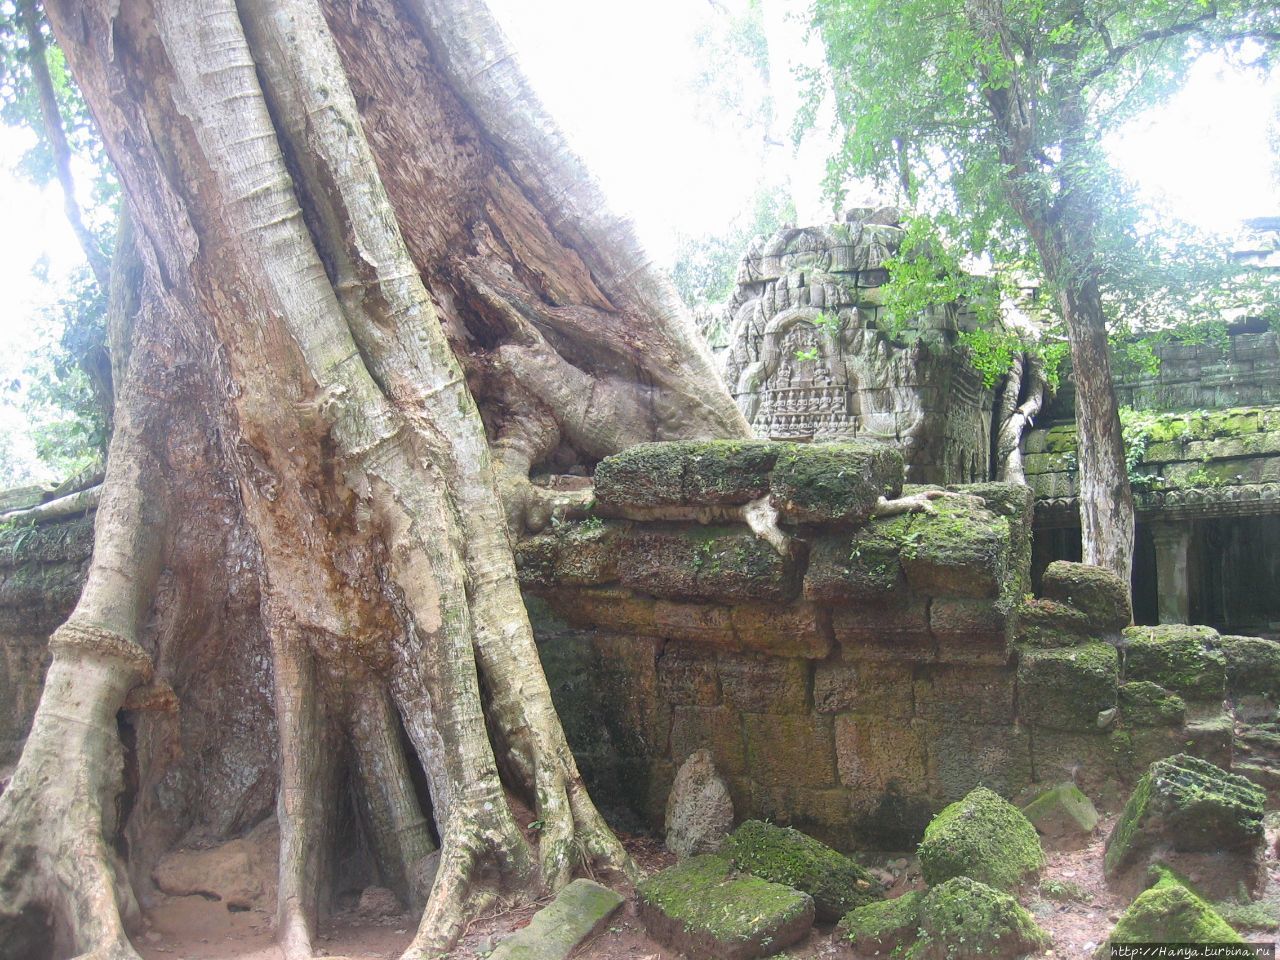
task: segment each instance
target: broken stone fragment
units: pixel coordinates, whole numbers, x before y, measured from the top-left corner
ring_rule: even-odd
[[[838,925],[838,936],[848,941],[859,954],[875,956],[896,955],[916,938],[920,905],[925,895],[924,891],[909,891],[897,898],[872,902],[847,912]]]
[[[710,855],[696,857],[649,877],[637,886],[638,913],[649,934],[663,945],[693,957],[720,960],[745,960],[772,955],[803,938],[813,925],[814,905],[810,895],[749,875],[735,874],[728,858]]]
[[[1074,783],[1065,782],[1045,790],[1023,807],[1022,812],[1036,829],[1039,834],[1055,848],[1066,849],[1078,848],[1087,844],[1097,826],[1099,816],[1092,802]]]
[[[1140,780],[1107,839],[1103,870],[1110,879],[1159,846],[1181,852],[1233,852],[1250,856],[1260,848],[1264,840],[1263,819],[1266,792],[1248,780],[1195,757],[1182,754],[1154,762]]]
[[[549,905],[536,913],[528,925],[502,941],[490,955],[490,960],[563,960],[580,944],[590,938],[603,927],[623,903],[625,899],[615,892],[593,881],[579,878],[566,886]]]
[[[1189,889],[1170,872],[1164,870],[1157,883],[1139,895],[1121,916],[1099,955],[1106,956],[1108,944],[1131,943],[1161,943],[1238,944],[1245,942],[1209,904]]]
[[[732,826],[734,814],[729,791],[716,769],[710,751],[704,748],[693,752],[678,769],[667,804],[665,826],[665,845],[681,858],[718,851]]]
[[[1156,626],[1132,627],[1124,631],[1124,668],[1126,681],[1143,680],[1153,682],[1192,701],[1220,701],[1225,697],[1226,679],[1226,661],[1219,647],[1220,637],[1211,627],[1167,624]]]
[[[756,820],[748,820],[738,827],[725,842],[724,851],[736,868],[766,880],[795,888],[813,896],[817,920],[836,921],[855,907],[874,901],[882,892],[880,884],[865,870],[854,861],[817,840],[791,828],[785,828]]]
[[[1037,874],[1044,865],[1045,858],[1036,830],[1024,814],[993,791],[979,786],[960,800],[944,808],[927,827],[918,852],[923,876],[930,885],[937,885],[955,877],[968,877],[998,889],[1013,890]]]
[[[930,889],[920,901],[917,922],[918,941],[908,951],[909,960],[1007,960],[1040,951],[1050,945],[1050,939],[1033,918],[1012,896],[968,877],[956,877]]]

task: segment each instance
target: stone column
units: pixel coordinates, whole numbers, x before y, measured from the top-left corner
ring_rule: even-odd
[[[1155,548],[1158,601],[1158,617],[1160,623],[1186,624],[1189,619],[1188,551],[1190,536],[1189,525],[1185,522],[1161,522],[1150,525]]]

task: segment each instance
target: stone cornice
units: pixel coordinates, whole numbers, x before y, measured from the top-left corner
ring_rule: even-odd
[[[1136,508],[1139,520],[1183,520],[1271,515],[1280,513],[1280,482],[1183,488],[1149,492],[1136,495]],[[1079,497],[1037,498],[1035,505],[1035,526],[1043,528],[1078,526]]]

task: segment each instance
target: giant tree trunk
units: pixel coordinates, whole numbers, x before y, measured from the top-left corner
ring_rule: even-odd
[[[560,510],[583,509],[589,495],[529,481],[530,473],[579,471],[638,440],[746,435],[746,427],[665,285],[642,258],[626,224],[613,218],[525,87],[482,3],[466,0],[49,0],[46,11],[102,132],[127,194],[144,275],[88,584],[75,612],[53,641],[54,662],[26,752],[0,804],[0,957],[32,956],[54,929],[61,953],[126,958],[133,897],[116,845],[123,829],[131,851],[150,849],[138,823],[116,823],[121,761],[115,718],[122,705],[181,710],[191,622],[171,610],[199,594],[201,611],[218,603],[187,585],[152,610],[156,586],[181,570],[252,569],[258,617],[243,644],[270,662],[279,743],[280,939],[289,958],[310,956],[317,917],[324,912],[339,784],[353,782],[380,876],[426,910],[407,957],[436,956],[492,901],[560,887],[581,867],[603,875],[628,873],[628,859],[588,797],[553,710],[515,578],[510,536]],[[535,853],[524,840],[505,797],[508,789],[533,806],[542,825]],[[135,758],[143,785],[163,776],[162,757]],[[209,484],[220,490],[214,513],[229,532],[209,533]],[[125,804],[137,822],[149,799],[138,795]],[[233,574],[213,579],[244,603]],[[413,767],[425,774],[428,797],[414,790]]]

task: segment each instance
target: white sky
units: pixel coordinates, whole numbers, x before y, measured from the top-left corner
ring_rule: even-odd
[[[669,258],[674,232],[699,233],[720,229],[742,210],[760,178],[760,151],[725,127],[713,128],[698,119],[689,85],[697,69],[696,30],[711,8],[698,0],[538,0],[491,0],[536,88],[596,174],[616,208],[635,217],[640,235],[660,263]],[[1153,195],[1164,195],[1172,212],[1212,229],[1230,229],[1243,217],[1280,212],[1274,153],[1266,138],[1280,104],[1280,70],[1266,83],[1207,58],[1194,68],[1186,93],[1114,142],[1116,160]],[[57,187],[39,191],[8,173],[29,142],[23,132],[0,132],[0,389],[21,371],[36,337],[33,327],[36,308],[51,297],[50,290],[30,275],[36,260],[47,258],[52,278],[62,278],[81,258],[64,219]],[[794,179],[816,184],[821,174],[821,151],[810,150]],[[0,404],[0,432],[21,426]],[[792,25],[793,42],[798,50],[799,27]]]

